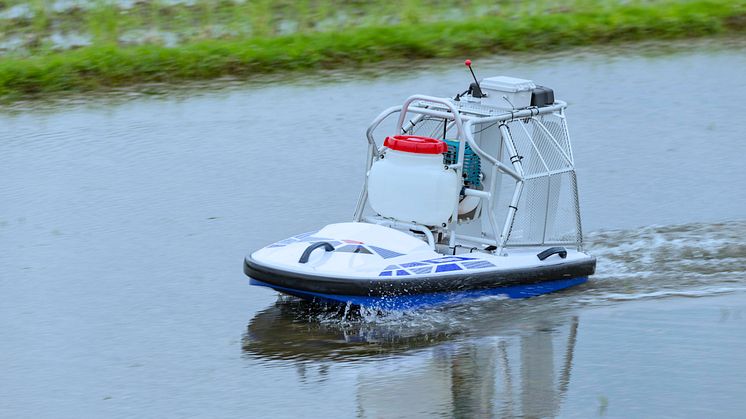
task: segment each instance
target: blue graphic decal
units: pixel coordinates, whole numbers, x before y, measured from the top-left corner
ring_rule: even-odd
[[[375,246],[367,246],[371,249],[385,259],[393,258],[396,257],[401,256],[404,254],[390,250],[382,248]]]
[[[336,248],[335,251],[362,254],[376,254],[385,259],[395,258],[404,254],[395,251],[375,246],[364,245],[362,242],[351,240],[340,241],[314,235],[320,230],[304,233],[276,242],[266,247],[271,248],[281,248],[296,243],[309,243],[325,241],[329,243]],[[390,266],[385,269],[397,269],[397,266]],[[416,263],[410,266],[420,265],[422,263]],[[336,247],[342,245],[342,247]]]
[[[464,261],[471,260],[475,260],[475,258],[462,257],[454,256],[449,256],[441,258],[426,260],[422,262],[439,264],[442,263],[448,263]]]
[[[277,242],[266,247],[273,248],[284,247],[290,244],[308,242],[306,243],[324,241],[330,242],[334,246],[341,244],[339,241],[334,241],[328,238],[314,236],[314,234],[318,232],[318,230],[314,231],[308,232],[297,235]]]
[[[462,267],[463,266],[468,269],[477,269],[484,268],[492,267],[496,266],[492,263],[488,261],[484,260],[479,260],[477,261],[466,261],[462,263]]]
[[[441,272],[456,271],[461,270],[463,269],[458,265],[454,263],[450,263],[452,264],[446,264],[438,265],[436,268],[436,273]]]
[[[427,263],[419,262],[409,262],[411,263],[407,263],[401,264],[401,267],[407,268],[411,267],[420,266],[424,266],[428,265]]]
[[[446,257],[417,262],[410,262],[397,265],[390,265],[386,267],[384,271],[396,271],[396,276],[409,275],[420,275],[433,273],[433,267],[436,267],[434,273],[448,272],[465,270],[493,268],[497,265],[487,260],[475,258],[451,256]]]
[[[370,250],[365,247],[361,245],[346,245],[339,248],[335,249],[336,252],[355,253],[369,254],[373,254]]]

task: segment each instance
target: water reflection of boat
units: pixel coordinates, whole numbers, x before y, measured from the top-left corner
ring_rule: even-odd
[[[439,414],[472,417],[509,416],[552,417],[558,414],[570,381],[579,318],[551,304],[539,309],[511,301],[488,301],[476,313],[471,309],[450,308],[447,316],[434,312],[411,318],[385,319],[373,321],[341,319],[307,304],[282,301],[256,315],[249,324],[243,343],[243,350],[247,356],[290,362],[297,365],[301,380],[314,367],[325,377],[338,366],[356,363],[356,397],[360,416],[389,417],[407,417]]]
[[[321,306],[308,304],[298,301],[281,301],[271,307],[257,314],[251,321],[243,341],[243,348],[246,353],[264,358],[292,360],[338,359],[346,361],[383,354],[390,354],[433,345],[447,340],[454,335],[456,331],[433,331],[429,333],[413,330],[408,331],[394,325],[380,324],[376,325],[359,321],[343,321],[338,311]]]

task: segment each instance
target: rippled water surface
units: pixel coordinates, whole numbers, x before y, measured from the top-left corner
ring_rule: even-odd
[[[522,76],[553,87],[559,98],[568,101],[588,248],[598,259],[598,272],[589,283],[566,291],[529,300],[484,299],[461,305],[401,313],[331,310],[277,297],[272,291],[248,286],[240,267],[245,253],[273,241],[332,222],[350,219],[363,176],[365,127],[378,112],[416,92],[446,96],[462,90],[469,80],[462,66],[441,63],[358,78],[347,75],[198,92],[112,101],[104,99],[0,114],[0,417],[415,417],[420,416],[499,417],[739,417],[746,409],[746,351],[746,190],[741,183],[746,177],[746,121],[737,114],[746,92],[746,48],[705,43],[672,51],[627,49],[621,54],[582,52],[549,57],[479,60],[478,73]]]

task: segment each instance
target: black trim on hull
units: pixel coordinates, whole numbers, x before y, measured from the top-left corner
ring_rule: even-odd
[[[367,296],[381,296],[410,294],[419,294],[473,290],[540,283],[546,281],[589,276],[595,272],[596,259],[592,257],[583,260],[528,268],[472,273],[463,273],[456,275],[426,276],[413,278],[393,277],[385,277],[370,279],[355,279],[333,278],[286,271],[261,265],[248,256],[244,263],[244,272],[247,276],[272,285],[316,293]]]

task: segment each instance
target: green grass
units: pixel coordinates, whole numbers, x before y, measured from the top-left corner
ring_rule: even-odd
[[[492,15],[460,21],[429,22],[418,18],[416,12],[417,0],[408,0],[403,3],[400,24],[343,28],[334,32],[300,31],[282,36],[273,35],[273,26],[259,21],[249,23],[264,36],[193,40],[173,48],[155,44],[135,46],[120,46],[111,31],[119,31],[126,22],[114,23],[117,12],[101,8],[86,13],[88,25],[96,35],[94,45],[58,53],[42,48],[27,56],[11,55],[0,58],[0,95],[16,97],[31,93],[78,91],[143,83],[209,79],[228,75],[244,77],[259,73],[336,67],[343,65],[367,65],[386,60],[476,56],[498,52],[560,49],[565,47],[624,41],[683,38],[746,31],[746,1],[709,0],[674,2],[655,2],[633,1],[627,4],[605,3],[601,6],[587,0],[574,1],[571,7],[549,13],[529,6],[515,6],[523,8],[512,13]],[[254,10],[265,10],[263,16],[271,15],[272,2],[259,0],[248,4]],[[223,9],[215,7],[201,12],[205,20]],[[163,20],[162,10],[154,6],[150,13]],[[34,25],[45,25],[46,20],[39,19]],[[234,4],[235,8],[248,7],[247,4]]]

